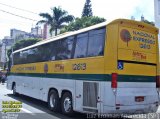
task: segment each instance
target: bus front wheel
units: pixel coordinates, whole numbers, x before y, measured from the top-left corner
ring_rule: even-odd
[[[18,94],[16,90],[18,90],[16,88],[16,84],[14,82],[13,86],[12,90],[13,88],[13,94],[14,96],[18,96]]]
[[[65,92],[62,97],[61,104],[62,113],[70,116],[73,114],[73,109],[72,100],[72,96],[69,92]]]
[[[55,90],[51,90],[49,93],[48,100],[48,106],[51,111],[56,111],[54,112],[59,111],[60,107],[59,109],[59,98],[58,94]]]

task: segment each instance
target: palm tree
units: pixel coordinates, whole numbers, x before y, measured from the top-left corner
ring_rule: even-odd
[[[59,7],[53,7],[55,8],[51,8],[52,12],[52,15],[51,15],[48,13],[40,13],[39,15],[45,19],[43,20],[41,20],[37,22],[37,24],[42,23],[40,24],[45,23],[46,23],[46,24],[51,26],[50,31],[50,32],[52,36],[52,31],[56,30],[55,31],[55,35],[57,35],[57,30],[60,29],[65,26],[65,23],[68,23],[74,20],[74,16],[70,15],[68,15],[68,12],[64,10],[63,10]]]

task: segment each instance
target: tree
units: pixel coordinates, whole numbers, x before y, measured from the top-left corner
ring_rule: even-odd
[[[74,22],[72,22],[67,26],[65,28],[61,29],[61,33],[64,33],[65,32],[77,30],[87,27],[100,23],[106,21],[104,18],[102,18],[95,16],[90,16],[92,17],[88,17],[76,18]]]
[[[45,23],[51,27],[50,29],[50,33],[52,36],[52,33],[55,29],[55,35],[57,35],[57,30],[63,28],[65,25],[65,23],[68,23],[74,20],[74,16],[70,15],[68,15],[68,12],[64,10],[63,10],[59,7],[55,7],[50,10],[52,10],[52,14],[46,13],[40,13],[39,15],[45,19],[43,20],[41,20],[36,23],[38,24],[42,23],[41,24]]]
[[[91,2],[90,0],[86,0],[83,10],[82,15],[82,17],[89,17],[93,15],[92,11]]]

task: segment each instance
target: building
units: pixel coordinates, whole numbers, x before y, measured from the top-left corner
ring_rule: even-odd
[[[29,33],[40,38],[42,38],[42,31],[41,27],[37,26],[36,27],[32,27],[31,29],[31,33]]]
[[[0,45],[0,51],[1,49],[0,53],[1,51],[0,55],[1,53],[0,59],[0,63],[1,67],[4,67],[5,64],[8,60],[9,59],[7,55],[7,51],[10,49],[14,42],[14,39],[10,38],[12,37],[7,36],[6,37],[5,36],[3,40],[2,38],[2,43]]]
[[[154,12],[155,20],[155,24],[159,29],[160,27],[160,0],[154,0]]]
[[[14,38],[14,43],[18,42],[17,41],[26,39],[31,38],[42,38],[42,31],[40,27],[34,27],[36,28],[31,28],[31,33],[30,33],[23,31],[15,29],[11,29],[10,32],[10,36],[13,40]]]
[[[155,25],[158,29],[159,27],[159,33],[158,37],[159,41],[159,51],[160,49],[160,0],[154,0],[154,11]]]
[[[21,40],[24,39],[26,34],[27,34],[27,32],[15,29],[11,29],[10,32],[10,37],[15,40],[14,42],[19,41],[17,40]]]

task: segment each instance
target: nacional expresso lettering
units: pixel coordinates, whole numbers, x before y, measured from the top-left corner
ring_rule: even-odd
[[[133,40],[145,43],[150,44],[155,44],[155,39],[154,41],[155,37],[154,36],[143,32],[133,31],[133,36],[134,34],[133,39]]]
[[[152,35],[147,33],[137,31],[133,31],[133,35],[137,35],[142,37],[151,38],[149,39],[154,39],[156,38]]]
[[[146,49],[150,49],[152,44],[153,46],[155,43],[155,37],[153,35],[146,33],[137,31],[133,31],[133,40],[136,41],[141,42],[139,45],[140,48]]]
[[[150,44],[155,44],[155,41],[148,39],[147,39],[140,37],[133,36],[133,40],[145,43]]]

